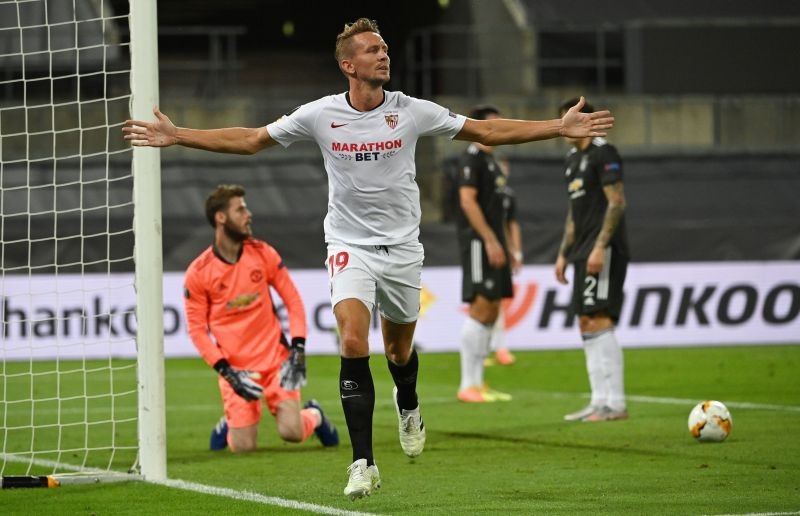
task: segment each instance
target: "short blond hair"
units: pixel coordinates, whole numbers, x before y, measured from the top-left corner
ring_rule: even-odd
[[[376,20],[371,20],[363,17],[358,19],[354,22],[349,24],[345,24],[343,31],[337,35],[335,49],[335,57],[338,64],[342,59],[350,55],[352,50],[350,44],[351,38],[357,34],[368,32],[372,32],[380,34]]]

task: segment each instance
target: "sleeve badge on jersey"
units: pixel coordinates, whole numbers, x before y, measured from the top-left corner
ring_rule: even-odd
[[[398,124],[399,118],[399,114],[397,113],[388,113],[384,115],[384,116],[386,124],[392,129],[395,129]]]
[[[183,293],[185,298],[188,299],[190,298],[190,292],[188,288],[184,287],[183,289]]]
[[[611,162],[613,163],[606,163],[604,167],[604,171],[608,172],[618,170],[621,168],[620,163],[616,162]]]

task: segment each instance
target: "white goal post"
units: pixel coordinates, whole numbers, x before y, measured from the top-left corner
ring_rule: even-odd
[[[129,148],[120,130],[126,118],[150,118],[158,99],[158,64],[156,0],[119,1],[103,0],[0,0],[0,487],[51,487],[63,484],[137,479],[166,480],[160,161],[159,149]]]
[[[139,436],[141,471],[146,480],[166,480],[166,448],[163,335],[163,275],[161,229],[160,151],[156,148],[134,148],[133,154],[134,196],[134,222],[138,331],[137,335],[139,402]],[[156,0],[131,0],[131,87],[132,93],[131,112],[133,119],[146,120],[152,117],[152,108],[158,104],[158,58]]]

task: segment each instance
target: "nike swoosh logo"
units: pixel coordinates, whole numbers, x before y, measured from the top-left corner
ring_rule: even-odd
[[[355,397],[359,397],[362,395],[356,394],[354,395],[341,395],[341,398],[344,399]]]
[[[347,123],[339,124],[337,124],[333,122],[331,122],[331,128],[337,128],[348,125]]]

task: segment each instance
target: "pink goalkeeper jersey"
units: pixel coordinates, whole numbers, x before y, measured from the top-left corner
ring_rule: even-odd
[[[184,286],[185,308],[190,337],[205,361],[211,366],[224,357],[234,368],[258,371],[266,371],[279,367],[288,355],[288,350],[281,343],[282,327],[274,309],[270,293],[270,286],[280,295],[288,311],[290,333],[292,337],[306,337],[307,329],[303,302],[277,251],[265,242],[251,238],[244,241],[241,255],[236,264],[229,263],[215,253],[213,246],[206,249],[187,269]]]

